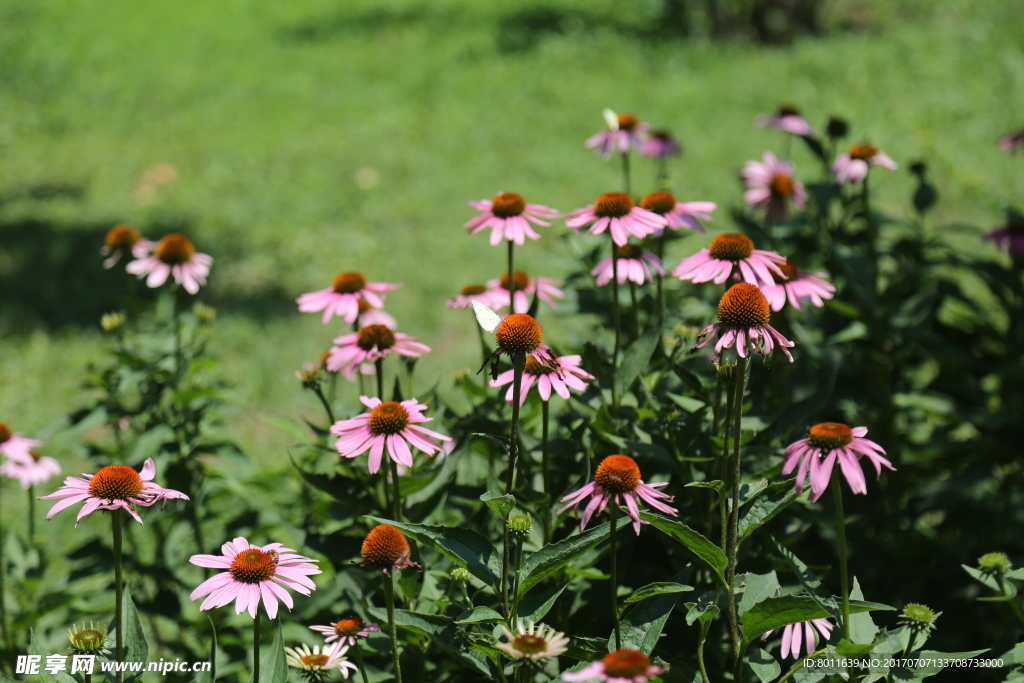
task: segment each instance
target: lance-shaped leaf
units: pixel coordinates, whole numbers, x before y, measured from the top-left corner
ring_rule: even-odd
[[[210,652],[208,661],[210,665],[210,670],[206,671],[198,672],[193,679],[193,683],[213,683],[216,679],[216,663],[217,641],[216,629],[211,618],[207,614],[207,618],[210,623],[211,631],[211,637]]]
[[[654,351],[661,338],[661,331],[637,338],[625,351],[615,377],[616,386],[619,395],[624,395],[647,366]]]
[[[371,516],[366,517],[380,524],[388,524],[411,536],[419,542],[432,548],[468,571],[496,591],[501,570],[500,553],[490,541],[475,531],[460,527],[454,528],[399,522]]]
[[[794,479],[773,483],[763,491],[759,493],[749,505],[741,509],[741,514],[738,524],[738,534],[741,542],[759,527],[765,524],[777,515],[798,497],[794,483]]]
[[[624,600],[623,604],[626,605],[642,601],[649,598],[668,593],[678,593],[692,591],[693,587],[679,583],[673,582],[655,582],[642,587],[634,591],[629,597]]]
[[[780,544],[774,537],[770,536],[771,541],[780,557],[786,562],[797,577],[800,583],[812,598],[834,619],[836,624],[841,623],[840,611],[835,598],[823,585],[816,575],[791,551]]]
[[[529,621],[540,622],[549,611],[563,591],[568,587],[568,583],[566,583],[543,592],[523,598],[519,607],[519,618],[525,621]]]
[[[681,597],[680,592],[674,591],[665,593],[628,608],[620,621],[620,628],[622,647],[641,651],[649,655],[657,644],[665,623]],[[678,585],[686,578],[687,569],[673,577],[672,583]],[[614,632],[609,637],[608,646],[610,651],[616,649]]]
[[[781,667],[771,654],[763,649],[759,648],[748,658],[748,663],[755,674],[762,683],[768,683],[776,679],[781,673]]]
[[[764,633],[787,625],[811,620],[831,617],[830,613],[826,610],[811,596],[802,594],[766,598],[752,607],[742,616],[740,628],[743,639],[743,650],[754,640]],[[862,601],[850,601],[850,614],[876,610],[894,610],[892,606]]]
[[[270,647],[264,651],[260,659],[260,674],[259,681],[255,681],[252,674],[249,679],[249,683],[286,683],[288,678],[286,659],[284,649],[281,622],[278,620],[274,639]]]
[[[656,528],[679,542],[700,559],[709,565],[716,574],[721,584],[725,585],[724,573],[728,565],[728,560],[722,551],[710,541],[698,532],[680,522],[647,512],[643,512],[640,517]]]
[[[514,496],[507,494],[502,494],[494,492],[488,492],[480,496],[480,500],[486,504],[496,515],[503,520],[507,518],[509,514],[515,507],[516,501]]]
[[[457,629],[452,619],[444,615],[426,615],[404,610],[395,610],[395,622],[397,626],[408,629],[428,637],[450,655],[464,665],[488,677],[492,676],[484,655],[477,652],[467,652],[463,639],[458,636]],[[387,622],[387,611],[381,608],[369,608],[369,613],[379,622]]]
[[[519,595],[522,596],[541,581],[592,549],[609,537],[610,523],[603,524],[558,542],[547,545],[531,555],[523,562],[520,572]]]

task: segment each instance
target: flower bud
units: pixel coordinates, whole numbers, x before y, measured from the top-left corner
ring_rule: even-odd
[[[101,327],[107,332],[112,333],[123,327],[126,321],[126,316],[123,310],[102,315],[101,320]]]
[[[451,580],[456,583],[469,583],[472,578],[472,574],[464,568],[460,567],[456,567],[451,571],[450,576]]]
[[[507,523],[509,530],[515,535],[521,538],[527,537],[532,529],[532,520],[529,513],[516,513],[509,516]]]
[[[193,308],[193,311],[198,320],[203,323],[211,323],[217,318],[217,312],[215,308],[202,303],[196,303]]]
[[[107,635],[107,630],[103,625],[95,626],[91,620],[87,629],[82,622],[81,629],[75,624],[68,632],[72,653],[78,655],[105,655],[110,653],[104,647]]]
[[[984,555],[978,559],[978,568],[984,573],[992,575],[1001,575],[1010,570],[1012,566],[1007,555],[1000,552],[993,552]]]

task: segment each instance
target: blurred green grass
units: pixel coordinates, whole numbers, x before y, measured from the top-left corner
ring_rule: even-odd
[[[785,48],[650,39],[641,30],[654,15],[654,2],[560,0],[546,4],[566,20],[531,44],[516,22],[532,4],[461,0],[256,3],[251,1],[81,4],[62,0],[8,0],[0,9],[0,279],[22,268],[10,226],[46,226],[56,235],[103,237],[100,226],[130,222],[152,237],[179,227],[216,258],[209,295],[245,306],[222,308],[215,347],[236,387],[239,440],[258,459],[278,458],[291,438],[264,424],[262,417],[318,414],[291,373],[314,358],[338,329],[288,307],[289,298],[325,286],[339,270],[360,269],[373,280],[405,282],[388,302],[402,329],[436,348],[421,365],[420,385],[431,385],[478,361],[475,335],[464,312],[448,311],[442,302],[464,284],[493,277],[504,268],[504,250],[491,249],[483,235],[465,237],[460,225],[473,214],[463,202],[511,189],[567,212],[619,185],[618,169],[583,148],[583,140],[602,126],[601,108],[631,111],[680,137],[687,152],[672,168],[679,198],[713,200],[721,206],[714,228],[729,228],[727,209],[741,201],[735,174],[745,161],[784,147],[779,135],[755,129],[753,116],[791,101],[820,129],[831,113],[851,119],[853,139],[871,139],[902,165],[875,184],[877,206],[906,217],[913,185],[908,162],[926,158],[942,201],[933,225],[998,223],[1004,206],[1021,192],[1019,160],[995,149],[995,139],[1024,123],[1024,27],[1012,2],[836,0],[828,6],[836,23],[856,26]],[[96,326],[48,326],[5,305],[0,312],[0,418],[30,435],[45,430],[82,401],[77,389],[87,363],[105,348]],[[518,251],[517,262],[535,274],[560,277],[569,267],[565,241],[546,239]],[[158,164],[173,164],[178,180],[147,194],[141,179]],[[87,298],[95,282],[90,277],[53,296],[70,308]],[[798,172],[817,177],[813,160],[794,144]],[[652,168],[637,163],[637,190],[649,190]],[[97,252],[75,253],[103,279]],[[14,286],[31,292],[48,286],[29,277]],[[668,258],[670,262],[695,248],[696,239]],[[58,439],[54,454],[75,449]]]

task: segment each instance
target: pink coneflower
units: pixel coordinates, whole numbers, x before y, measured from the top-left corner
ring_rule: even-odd
[[[717,337],[715,362],[720,361],[723,350],[734,347],[741,358],[746,358],[750,349],[767,357],[776,348],[780,348],[792,363],[793,359],[788,349],[795,345],[768,324],[770,320],[770,306],[765,296],[757,286],[749,283],[737,283],[724,293],[718,307],[718,322],[709,326],[702,331],[691,351],[702,348]]]
[[[775,252],[755,249],[753,241],[748,237],[740,233],[724,233],[715,237],[708,247],[689,257],[685,258],[670,273],[681,280],[689,280],[695,283],[712,281],[716,284],[724,284],[731,276],[751,284],[774,284],[777,277],[780,281],[786,277],[780,267],[787,260]]]
[[[525,271],[515,270],[514,275],[515,299],[513,313],[525,313],[529,311],[531,298],[535,295],[553,309],[557,308],[554,298],[564,298],[564,292],[557,287],[562,284],[559,280],[541,277],[530,277]],[[494,279],[487,282],[489,302],[476,299],[495,309],[499,309],[508,306],[510,302],[509,289],[509,274],[506,270],[499,279]]]
[[[582,380],[591,380],[595,378],[580,368],[581,355],[558,356],[555,360],[558,366],[557,370],[540,363],[530,354],[526,360],[521,383],[520,404],[524,404],[530,388],[536,383],[541,400],[548,401],[553,391],[564,399],[569,399],[569,387],[581,392],[586,390],[586,383]],[[507,370],[492,381],[489,386],[496,387],[510,385],[505,398],[510,404],[513,399],[513,390],[514,370]]]
[[[107,269],[112,268],[124,254],[129,254],[134,258],[144,258],[155,245],[151,242],[143,240],[138,230],[129,225],[119,224],[110,229],[105,238],[105,243],[99,252],[104,256],[108,256],[103,263],[103,267]]]
[[[395,318],[383,310],[372,307],[365,299],[360,298],[358,302],[358,314],[356,322],[357,327],[366,327],[372,325],[384,325],[392,329],[397,329],[397,322]]]
[[[147,276],[146,283],[149,288],[160,287],[172,275],[175,283],[184,287],[187,292],[194,295],[199,291],[200,286],[205,284],[214,259],[208,255],[196,252],[194,245],[187,237],[178,233],[172,233],[164,236],[153,246],[151,255],[141,253],[126,266],[126,271],[141,278]]]
[[[1022,130],[1012,133],[1000,139],[997,144],[1001,150],[1014,152],[1020,150],[1024,150],[1024,128]]]
[[[832,299],[836,290],[835,286],[821,278],[828,277],[827,273],[820,272],[814,273],[806,273],[802,271],[788,259],[780,267],[787,280],[770,284],[761,283],[760,288],[768,300],[773,311],[781,310],[787,299],[794,308],[802,311],[802,301],[809,300],[816,307],[824,306],[823,299]]]
[[[770,127],[804,137],[813,137],[815,134],[813,129],[796,108],[789,106],[782,106],[776,115],[762,114],[757,117],[757,123],[761,128]]]
[[[524,313],[515,313],[502,317],[480,305],[474,307],[477,315],[478,322],[487,332],[493,332],[498,346],[483,362],[481,370],[492,360],[495,364],[493,378],[497,379],[496,366],[497,360],[502,354],[511,357],[517,354],[532,355],[535,361],[554,371],[556,375],[561,374],[561,367],[558,363],[555,355],[547,345],[543,343],[543,332],[541,327],[532,316]]]
[[[545,220],[559,217],[559,211],[543,205],[527,203],[520,194],[509,192],[501,192],[492,200],[468,201],[468,205],[483,213],[464,224],[470,235],[486,228],[491,228],[490,245],[495,246],[505,240],[524,245],[526,236],[535,241],[541,236],[531,227],[530,222],[537,226],[550,227],[551,223]]]
[[[61,473],[61,468],[58,462],[53,458],[42,455],[35,451],[31,451],[27,460],[11,459],[0,465],[0,475],[19,480],[23,489],[28,489],[35,485],[40,484]]]
[[[664,673],[667,669],[652,664],[650,658],[641,652],[629,649],[620,649],[609,654],[600,660],[593,662],[578,672],[563,672],[561,676],[562,680],[571,683],[583,681],[597,680],[609,683],[646,683],[650,676]]]
[[[55,492],[39,499],[64,499],[54,505],[46,516],[47,520],[51,519],[56,513],[74,504],[85,501],[77,517],[76,526],[82,518],[96,510],[110,510],[123,509],[142,525],[142,521],[133,506],[150,506],[161,500],[165,506],[168,499],[181,499],[188,500],[188,496],[178,491],[164,488],[151,481],[155,475],[155,462],[150,458],[145,461],[141,472],[136,472],[133,468],[123,465],[108,465],[91,475],[85,474],[86,478],[72,477],[66,478],[63,486]]]
[[[602,112],[608,128],[590,137],[585,143],[587,148],[594,148],[597,153],[605,159],[609,159],[614,152],[619,151],[622,155],[627,153],[631,147],[640,151],[649,129],[649,124],[641,122],[635,115],[627,113],[618,114],[607,108]]]
[[[654,158],[662,159],[680,154],[682,150],[681,145],[669,132],[660,130],[650,132],[649,137],[644,141],[640,150],[643,155]]]
[[[255,619],[261,600],[268,618],[276,619],[279,598],[290,611],[293,607],[293,599],[286,589],[290,589],[307,596],[317,587],[309,577],[323,572],[313,564],[318,561],[298,554],[279,543],[272,543],[261,547],[252,545],[245,537],[238,537],[222,545],[222,555],[193,555],[189,561],[196,566],[228,570],[207,579],[190,594],[190,601],[207,595],[200,607],[200,611],[224,606],[234,601],[236,614],[246,611]]]
[[[838,156],[833,164],[832,171],[836,176],[837,182],[841,184],[848,183],[854,184],[863,181],[866,177],[870,166],[881,166],[895,171],[897,164],[886,154],[873,145],[866,143],[860,143],[852,146],[848,153]]]
[[[807,437],[792,444],[784,451],[785,463],[781,473],[786,476],[799,466],[796,478],[796,490],[801,494],[806,476],[810,470],[811,493],[810,501],[815,502],[822,496],[830,481],[835,462],[838,458],[842,472],[854,494],[867,494],[866,481],[858,459],[866,456],[874,466],[879,477],[883,465],[889,469],[896,470],[884,456],[885,451],[875,442],[863,438],[867,433],[867,427],[851,427],[840,423],[821,423],[809,428]]]
[[[641,480],[641,472],[635,460],[627,455],[609,455],[602,460],[594,474],[594,481],[562,499],[567,505],[558,510],[558,515],[574,506],[578,509],[585,499],[590,498],[583,512],[580,529],[584,529],[594,514],[600,514],[610,502],[625,509],[631,519],[635,532],[639,534],[641,524],[647,523],[640,518],[638,503],[645,502],[660,511],[673,516],[678,512],[661,501],[672,502],[675,498],[657,490],[667,485],[667,481],[648,485]]]
[[[340,371],[349,382],[355,379],[357,370],[364,363],[372,363],[394,352],[409,357],[417,357],[431,351],[430,347],[416,341],[414,337],[396,332],[391,328],[382,324],[374,324],[362,328],[357,332],[347,334],[334,339],[334,345],[330,350],[326,365],[327,369],[333,372]]]
[[[592,223],[588,231],[591,234],[599,234],[609,229],[615,245],[621,246],[626,244],[630,235],[640,238],[653,234],[667,225],[668,221],[663,217],[635,205],[631,197],[627,194],[619,192],[609,192],[598,197],[592,205],[571,212],[566,219],[567,226],[575,229],[578,235],[581,227]]]
[[[788,202],[791,201],[801,210],[805,208],[808,197],[803,184],[794,180],[795,167],[791,162],[778,159],[770,150],[763,153],[762,162],[749,161],[742,170],[741,176],[748,188],[744,194],[744,201],[751,207],[766,207],[768,217],[774,220],[784,220],[788,215]]]
[[[361,547],[361,554],[364,561],[358,565],[379,570],[387,576],[393,571],[409,568],[422,570],[420,565],[409,560],[411,550],[408,542],[404,535],[393,526],[386,524],[374,526],[365,538]]]
[[[324,646],[336,641],[337,642],[330,655],[330,662],[345,651],[348,647],[357,645],[356,637],[366,638],[371,632],[381,632],[378,624],[369,624],[359,617],[352,616],[341,619],[331,625],[323,626],[310,626],[310,629],[320,633],[324,636]]]
[[[647,280],[652,278],[651,268],[660,275],[664,275],[661,261],[655,254],[643,250],[637,245],[628,244],[621,247],[614,247],[618,251],[617,266],[618,284],[623,284],[628,280],[641,285]],[[596,277],[596,286],[606,286],[612,279],[616,264],[610,255],[601,261],[591,270],[590,274]]]
[[[524,659],[534,661],[555,657],[565,653],[568,648],[569,640],[565,635],[545,625],[539,625],[529,620],[524,624],[523,620],[517,620],[515,633],[501,624],[501,628],[508,643],[496,643],[494,647],[504,652],[514,659]]]
[[[983,237],[983,241],[992,241],[1000,248],[1006,247],[1009,254],[1013,256],[1024,254],[1024,217],[1011,212],[1005,226],[990,231]]]
[[[418,424],[433,421],[422,413],[428,407],[412,399],[401,402],[385,401],[375,397],[360,396],[360,401],[371,410],[350,419],[336,422],[330,429],[331,433],[339,437],[336,446],[341,457],[354,458],[370,449],[368,465],[371,475],[379,470],[386,445],[390,457],[399,464],[412,467],[413,463],[410,445],[431,456],[441,449],[441,445],[431,440],[447,441],[452,438],[424,428]]]
[[[473,299],[491,308],[499,308],[495,301],[494,293],[488,289],[487,284],[474,284],[465,286],[460,290],[460,294],[446,302],[446,306],[450,308],[456,309],[471,308]]]
[[[649,194],[642,199],[640,206],[644,209],[661,216],[666,220],[667,227],[674,230],[684,227],[703,233],[705,229],[699,220],[713,220],[709,213],[717,208],[717,204],[713,202],[700,201],[688,202],[678,202],[673,194],[667,191],[658,191]],[[660,234],[663,229],[659,229],[656,234]]]
[[[304,680],[314,683],[321,683],[330,671],[336,669],[342,674],[343,678],[348,679],[350,673],[357,672],[359,668],[344,656],[349,648],[335,648],[333,656],[329,656],[317,645],[310,649],[306,644],[301,644],[296,648],[284,647],[287,665],[298,670],[300,677]]]
[[[15,433],[10,429],[6,423],[0,422],[0,455],[4,455],[12,460],[16,460],[24,462],[32,459],[31,453],[31,449],[43,445],[43,442],[21,436],[19,433]]]
[[[363,274],[358,272],[343,272],[334,277],[331,287],[302,295],[296,299],[300,312],[323,312],[322,322],[326,324],[334,315],[341,317],[349,324],[355,322],[360,313],[360,301],[380,310],[384,306],[383,295],[400,287],[400,284],[368,282]]]
[[[827,642],[830,638],[833,627],[826,617],[793,624],[788,624],[783,629],[782,643],[780,655],[783,659],[790,655],[793,659],[799,659],[802,643],[808,657],[815,651],[817,644],[817,638],[816,629]],[[763,634],[762,640],[767,638],[777,629],[772,629]]]

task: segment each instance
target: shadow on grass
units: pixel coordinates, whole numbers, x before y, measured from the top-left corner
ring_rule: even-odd
[[[28,218],[0,222],[0,329],[7,334],[24,334],[40,328],[50,330],[68,327],[98,327],[100,318],[105,313],[117,310],[131,310],[133,289],[137,307],[156,301],[156,292],[126,273],[124,259],[108,271],[102,267],[103,258],[99,252],[107,232],[114,222],[57,225],[42,220]],[[244,295],[237,293],[220,294],[214,289],[202,294],[202,300],[221,310],[264,320],[295,312],[294,295],[274,287],[254,290]],[[179,221],[173,224],[148,226],[142,229],[144,235],[159,235],[176,230],[189,231],[186,225]],[[226,245],[212,244],[210,252],[225,254],[233,251]]]

